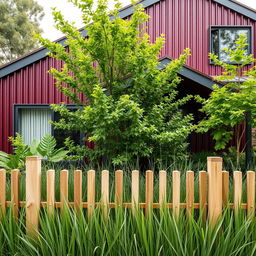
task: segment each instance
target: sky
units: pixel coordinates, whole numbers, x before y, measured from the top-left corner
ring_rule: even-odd
[[[54,23],[51,12],[52,12],[51,7],[55,7],[62,12],[64,16],[67,20],[75,22],[75,25],[79,28],[80,28],[84,25],[82,25],[81,15],[80,11],[75,7],[74,7],[72,3],[68,2],[68,0],[37,0],[37,1],[44,9],[45,15],[42,21],[41,22],[41,27],[44,31],[43,36],[53,41],[63,36],[54,26]],[[256,0],[238,0],[238,1],[251,7],[256,9]],[[128,0],[121,0],[121,2],[124,6],[128,5],[132,1]],[[110,3],[109,8],[112,9],[114,0],[110,0]]]

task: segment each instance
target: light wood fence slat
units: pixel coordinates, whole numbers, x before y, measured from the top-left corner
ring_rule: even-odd
[[[2,169],[0,169],[0,211],[1,211],[0,213],[5,213],[6,211],[6,170]],[[1,214],[0,217],[1,219]]]
[[[47,173],[47,206],[48,212],[51,216],[52,215],[54,214],[55,200],[55,170],[48,170]]]
[[[172,189],[173,201],[173,213],[175,217],[178,217],[180,212],[180,172],[178,171],[173,171],[172,176],[172,181],[173,185]]]
[[[211,225],[214,226],[219,217],[221,216],[222,212],[222,158],[218,157],[208,157],[207,160],[208,183],[208,214]]]
[[[26,221],[27,233],[32,236],[34,236],[37,234],[36,231],[39,227],[39,216],[41,197],[41,158],[37,156],[31,156],[26,158]]]
[[[20,171],[16,169],[15,170],[11,170],[11,200],[13,209],[14,217],[17,218],[18,218],[19,212],[19,181]]]
[[[192,212],[193,212],[194,200],[194,172],[192,171],[187,171],[186,174],[186,210],[187,216],[191,216]]]
[[[145,211],[147,217],[148,216],[150,211],[151,211],[153,202],[153,171],[149,170],[147,171],[146,172],[146,189],[145,194],[146,192],[145,196],[146,200],[146,207]]]
[[[253,216],[254,216],[255,212],[255,172],[251,171],[248,171],[247,174],[247,211],[248,215]]]
[[[89,170],[87,173],[87,193],[88,211],[88,217],[89,219],[92,215],[95,207],[95,171],[93,170]]]
[[[233,190],[234,188],[234,207],[235,213],[237,213],[239,209],[241,204],[242,194],[242,172],[238,171],[234,171],[233,175],[234,183]]]
[[[139,205],[138,206],[139,202],[139,171],[137,170],[133,170],[132,173],[132,179],[131,190],[132,210],[133,214],[134,214],[136,210]]]
[[[101,190],[102,196],[102,200],[104,216],[106,219],[108,215],[108,211],[109,195],[109,171],[105,170],[103,170],[101,174],[102,174],[102,181],[101,186],[102,184]]]
[[[76,210],[79,211],[81,210],[82,204],[82,171],[80,170],[75,170],[74,173],[74,205]]]
[[[61,170],[60,173],[60,198],[61,208],[61,212],[62,214],[68,202],[68,185],[69,171],[67,170]]]
[[[223,172],[222,170],[222,193],[223,207],[227,207],[229,202],[229,172],[228,172],[224,170]]]
[[[163,170],[159,171],[159,202],[160,206],[163,206],[166,202],[166,194],[167,178],[167,172]]]
[[[204,221],[206,220],[206,216],[207,208],[206,210],[207,198],[207,172],[205,171],[200,171],[199,174],[199,195],[200,211],[202,211],[202,217]]]
[[[115,201],[117,206],[120,207],[122,203],[123,199],[122,200],[123,194],[123,171],[121,170],[117,170],[115,173]]]

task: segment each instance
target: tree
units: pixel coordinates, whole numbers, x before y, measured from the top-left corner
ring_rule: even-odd
[[[53,68],[50,72],[56,78],[56,87],[81,108],[73,113],[63,105],[52,105],[53,109],[61,114],[63,118],[58,122],[53,123],[56,129],[80,130],[86,134],[86,140],[94,142],[94,149],[73,147],[73,143],[68,140],[65,144],[80,151],[82,155],[92,160],[97,160],[103,157],[110,159],[116,165],[143,158],[150,158],[156,160],[171,159],[175,157],[184,157],[187,144],[186,140],[191,130],[192,115],[183,115],[181,108],[191,97],[177,98],[177,86],[181,80],[177,74],[189,55],[190,50],[186,49],[179,59],[173,61],[162,70],[159,69],[158,57],[165,41],[163,35],[156,39],[155,43],[151,43],[149,36],[145,31],[145,23],[148,19],[141,5],[136,5],[134,13],[130,19],[122,19],[117,15],[120,4],[116,3],[114,11],[108,13],[106,0],[100,0],[96,8],[91,0],[71,0],[74,4],[82,10],[84,23],[88,32],[88,37],[84,38],[74,26],[68,23],[58,11],[53,12],[57,28],[61,30],[67,37],[66,44],[69,50],[67,51],[65,46],[55,43],[37,36],[42,45],[51,51],[50,56],[64,62],[63,68],[59,70]],[[86,102],[81,98],[86,98]]]
[[[236,141],[237,163],[239,162],[241,147],[241,143],[245,130],[239,131],[236,129],[241,129],[241,126],[245,119],[247,113],[251,113],[252,117],[252,125],[255,125],[256,117],[256,70],[255,66],[244,72],[244,67],[255,62],[253,55],[247,55],[247,47],[248,45],[246,35],[240,35],[236,42],[236,47],[234,50],[230,49],[224,49],[229,56],[231,64],[220,61],[216,55],[212,54],[209,55],[216,65],[222,67],[224,70],[221,76],[215,77],[219,81],[226,82],[226,84],[222,87],[215,86],[213,91],[207,100],[199,99],[203,104],[201,111],[205,113],[206,117],[198,124],[198,131],[205,132],[211,129],[215,143],[215,149],[218,150],[225,149],[226,145],[232,139],[235,130],[236,134]]]
[[[37,47],[38,45],[33,38],[32,32],[41,32],[41,29],[39,27],[39,22],[43,16],[43,8],[37,4],[35,0],[0,0],[0,64],[10,61],[24,54]]]

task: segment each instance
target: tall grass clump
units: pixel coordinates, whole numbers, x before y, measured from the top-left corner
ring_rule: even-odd
[[[247,217],[245,212],[241,211],[235,217],[233,211],[229,210],[224,211],[223,216],[213,228],[208,222],[204,222],[202,218],[195,211],[194,216],[187,217],[183,211],[178,218],[174,217],[172,213],[169,209],[154,210],[146,217],[143,210],[139,210],[133,215],[130,209],[125,209],[119,208],[110,210],[107,219],[103,216],[102,209],[97,208],[89,220],[85,210],[76,213],[73,209],[66,209],[62,215],[57,210],[53,216],[48,215],[45,210],[41,210],[40,229],[34,238],[28,237],[24,227],[24,214],[16,221],[13,216],[11,210],[7,215],[2,217],[0,223],[0,251],[1,255],[38,255],[42,256],[81,255],[144,255],[148,256],[157,255],[201,255],[205,256],[236,255],[256,255],[256,221],[255,217]]]

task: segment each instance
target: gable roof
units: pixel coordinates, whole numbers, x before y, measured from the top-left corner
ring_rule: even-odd
[[[35,50],[10,62],[0,66],[0,78],[8,75],[22,68],[42,59],[46,57],[46,54],[49,50],[42,47]],[[256,21],[256,11],[233,0],[211,0],[233,10]],[[133,14],[134,8],[132,5],[130,5],[120,10],[119,17],[124,18]],[[140,3],[146,8],[162,0],[142,0]],[[63,37],[55,41],[61,44],[65,44],[66,38],[67,37]],[[85,36],[87,35],[87,29],[81,29],[81,34]],[[198,73],[197,71],[189,68],[192,73],[193,71]],[[200,74],[203,76],[208,77],[206,74]]]

